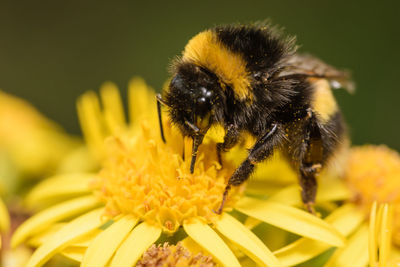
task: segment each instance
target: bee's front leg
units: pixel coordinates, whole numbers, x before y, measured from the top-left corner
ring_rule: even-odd
[[[223,194],[222,202],[219,208],[216,213],[220,214],[222,211],[229,192],[231,186],[237,186],[241,184],[246,181],[254,170],[255,164],[264,160],[269,157],[272,153],[274,148],[280,144],[284,137],[284,134],[282,130],[280,125],[276,124],[272,124],[271,126],[261,138],[259,138],[253,147],[250,151],[247,159],[243,161],[230,178]]]

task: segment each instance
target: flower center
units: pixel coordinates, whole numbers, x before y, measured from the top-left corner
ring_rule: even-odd
[[[153,244],[143,255],[142,259],[138,262],[137,267],[160,266],[184,266],[193,267],[198,266],[211,267],[216,266],[211,256],[206,256],[199,253],[196,255],[194,255],[180,243],[176,245],[170,245],[167,243],[162,244],[157,246]]]
[[[345,175],[346,180],[350,188],[354,193],[354,200],[368,215],[374,201],[381,203],[388,203],[393,204],[394,212],[393,235],[393,240],[396,245],[400,246],[400,163],[400,157],[398,153],[384,146],[363,146],[353,148],[350,155]]]
[[[111,217],[121,213],[131,213],[148,222],[159,225],[165,231],[171,233],[176,231],[183,221],[192,217],[201,217],[208,223],[212,223],[219,216],[213,211],[219,208],[226,183],[234,170],[233,164],[227,161],[223,161],[223,169],[218,162],[216,151],[216,143],[209,138],[205,139],[199,150],[194,173],[190,173],[191,138],[183,139],[179,133],[174,131],[167,125],[166,130],[167,144],[162,142],[158,132],[150,128],[150,124],[144,121],[141,128],[137,128],[134,134],[111,138],[107,142],[107,157],[103,163],[103,167],[93,185],[97,189],[98,195],[106,202],[106,215]],[[225,207],[229,209],[238,197],[238,192],[243,192],[243,187],[232,189]],[[182,156],[183,152],[186,156],[184,160]]]

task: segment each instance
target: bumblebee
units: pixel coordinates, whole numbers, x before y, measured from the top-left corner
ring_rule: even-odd
[[[332,93],[332,88],[343,87],[352,90],[353,85],[347,72],[339,70],[312,56],[298,53],[294,37],[283,37],[280,30],[267,23],[260,23],[249,25],[232,25],[220,26],[200,32],[189,41],[180,57],[174,60],[171,68],[172,77],[168,87],[162,94],[157,96],[162,139],[166,142],[161,128],[161,103],[167,107],[172,123],[178,127],[183,135],[191,137],[193,141],[190,170],[193,174],[198,149],[205,135],[211,126],[218,124],[223,126],[225,130],[224,142],[217,144],[216,151],[221,163],[221,153],[227,151],[236,145],[245,133],[252,135],[256,140],[247,157],[234,172],[227,183],[220,207],[216,212],[221,213],[230,188],[242,184],[254,171],[256,164],[269,158],[277,148],[281,150],[292,166],[298,173],[302,200],[308,210],[313,213],[317,187],[316,176],[339,149],[346,136],[346,128],[340,111]]]

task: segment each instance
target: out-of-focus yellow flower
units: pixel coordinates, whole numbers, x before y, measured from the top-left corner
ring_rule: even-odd
[[[213,210],[218,208],[227,181],[234,170],[234,165],[228,154],[224,161],[223,169],[218,163],[215,151],[215,141],[211,135],[206,138],[199,151],[195,172],[191,174],[189,170],[190,159],[182,159],[182,152],[189,154],[191,140],[184,140],[178,131],[171,127],[167,120],[164,121],[167,144],[163,143],[160,136],[156,114],[155,94],[139,79],[134,79],[129,88],[129,111],[131,123],[127,126],[118,90],[109,82],[101,89],[102,109],[95,93],[87,93],[78,102],[79,115],[87,143],[101,163],[101,171],[95,174],[70,174],[51,178],[38,185],[28,196],[28,203],[43,204],[63,199],[61,203],[53,205],[30,218],[16,231],[12,241],[13,247],[25,241],[37,247],[27,266],[40,266],[57,253],[61,253],[80,262],[84,266],[132,266],[140,259],[145,251],[158,240],[172,237],[179,238],[179,232],[187,243],[194,243],[212,257],[214,261],[223,266],[240,266],[236,250],[261,266],[282,266],[262,241],[237,218],[228,212],[233,210],[249,220],[257,220],[331,247],[344,245],[343,236],[327,222],[300,209],[272,201],[242,195],[245,184],[231,191],[230,196],[221,215],[214,214]]]
[[[381,267],[392,266],[398,266],[400,263],[400,258],[398,255],[400,251],[400,157],[398,153],[382,145],[378,146],[367,145],[353,148],[346,169],[345,177],[348,185],[353,193],[353,197],[352,201],[364,212],[365,216],[370,217],[369,224],[369,235],[364,233],[361,238],[365,239],[368,235],[369,261],[370,266],[377,266]]]
[[[346,170],[345,178],[349,187],[353,193],[353,201],[358,204],[361,209],[365,212],[366,216],[369,216],[373,202],[380,204],[389,203],[393,205],[394,216],[393,235],[393,242],[400,247],[400,155],[396,152],[383,145],[379,146],[366,145],[368,146],[357,147],[353,148],[351,154]]]
[[[23,100],[10,95],[4,92],[0,91],[0,180],[0,188],[3,192],[3,194],[14,190],[20,178],[40,178],[44,175],[49,175],[61,169],[66,172],[72,165],[68,163],[80,153],[76,149],[80,146],[79,140],[68,135],[57,125],[46,118],[27,102]]]
[[[324,266],[330,267],[335,266],[376,266],[383,267],[400,265],[400,254],[398,237],[400,229],[399,225],[400,217],[400,158],[398,153],[384,146],[368,146],[355,147],[351,149],[348,160],[344,168],[344,179],[333,179],[327,183],[327,177],[320,177],[320,185],[316,204],[322,205],[324,199],[345,201],[345,204],[338,207],[333,203],[325,203],[325,208],[332,205],[332,213],[324,219],[330,223],[345,236],[349,237],[346,246],[338,249]],[[285,265],[294,265],[308,260],[328,250],[328,245],[302,238],[274,252],[275,256]],[[272,196],[273,200],[284,201],[290,194],[294,193],[294,188],[290,186]],[[288,204],[297,205],[292,201],[287,201]]]

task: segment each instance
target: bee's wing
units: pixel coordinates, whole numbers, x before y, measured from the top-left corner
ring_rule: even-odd
[[[327,64],[321,60],[308,54],[295,54],[286,62],[287,66],[281,75],[303,75],[311,77],[320,78],[324,78],[330,81],[331,86],[335,89],[340,88],[345,88],[348,92],[353,93],[355,90],[355,85],[350,76],[349,72],[345,71],[339,70]]]

